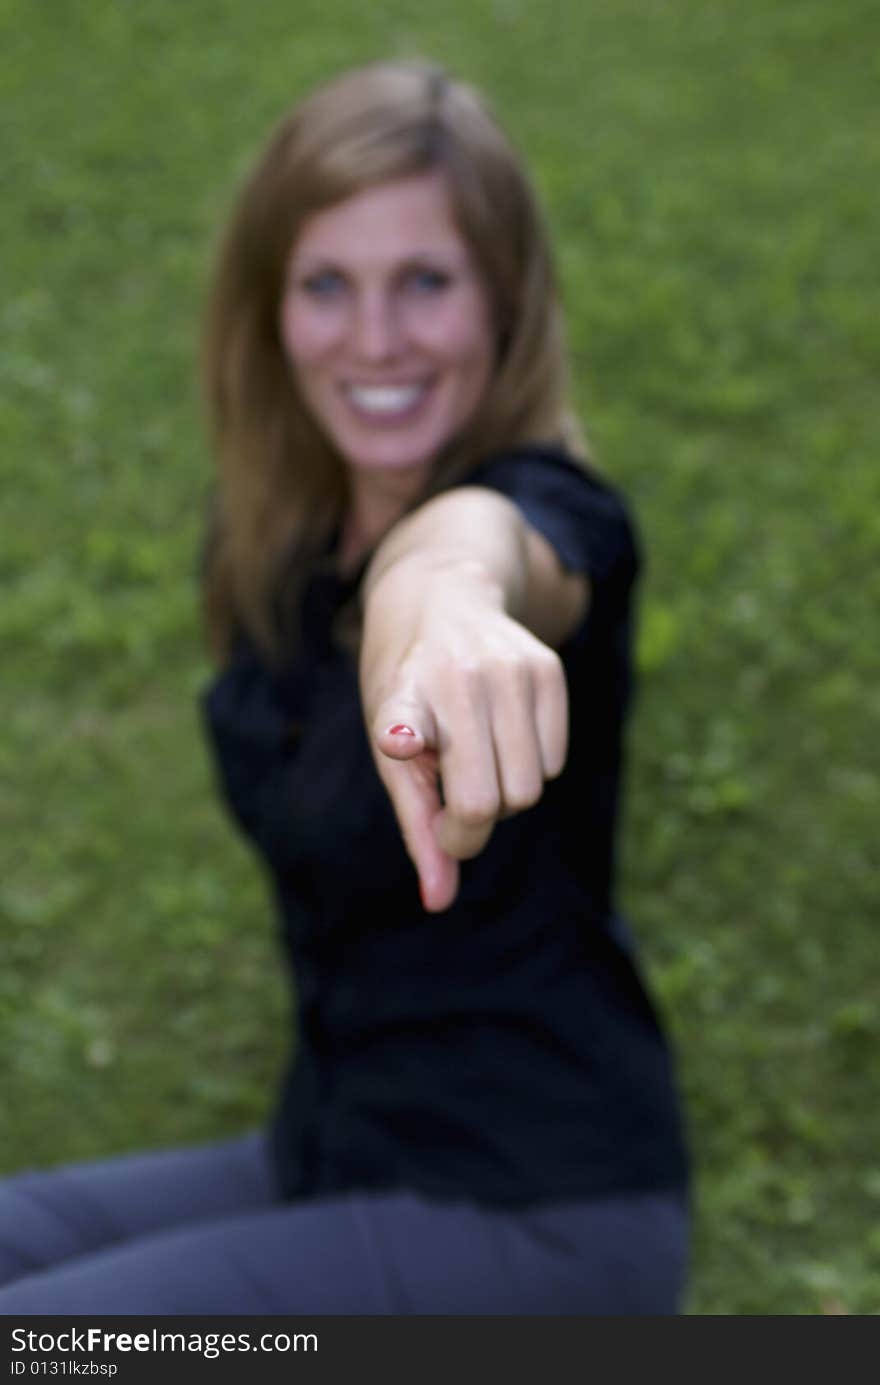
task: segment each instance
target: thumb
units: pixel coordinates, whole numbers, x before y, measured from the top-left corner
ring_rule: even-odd
[[[377,749],[384,755],[395,760],[411,760],[435,745],[435,731],[433,719],[424,707],[412,700],[397,698],[387,700],[379,709],[373,720],[374,739]]]

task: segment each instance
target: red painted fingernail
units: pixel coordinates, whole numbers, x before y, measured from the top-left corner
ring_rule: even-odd
[[[395,724],[389,728],[386,734],[395,735],[405,735],[414,737],[415,733],[413,729],[407,725],[403,724]]]

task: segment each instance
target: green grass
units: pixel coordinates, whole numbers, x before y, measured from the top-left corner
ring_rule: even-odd
[[[240,5],[229,0],[71,0],[62,7],[0,0],[0,75],[6,100],[0,480],[3,679],[0,683],[0,1062],[3,1168],[225,1134],[262,1119],[284,1054],[285,1001],[260,867],[222,819],[199,731],[196,693],[207,672],[197,626],[194,571],[209,470],[193,384],[193,346],[210,245],[235,181],[270,123],[291,98],[342,65],[389,53],[426,53],[483,85],[532,164],[558,241],[582,409],[603,466],[631,495],[648,547],[623,852],[622,895],[678,1049],[699,1178],[692,1314],[880,1312],[880,1016],[876,932],[880,911],[880,653],[880,478],[876,389],[880,352],[876,275],[880,142],[876,112],[880,16],[871,4],[598,0],[468,5]]]

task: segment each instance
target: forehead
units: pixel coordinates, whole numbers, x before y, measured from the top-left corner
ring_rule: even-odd
[[[417,254],[467,257],[467,245],[455,222],[446,180],[438,171],[379,184],[360,192],[306,219],[292,247],[291,258],[297,263],[311,259],[332,259],[354,264],[390,263]]]

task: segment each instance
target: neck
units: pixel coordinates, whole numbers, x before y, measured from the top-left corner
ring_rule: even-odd
[[[377,476],[363,476],[356,473],[350,476],[348,503],[343,518],[339,550],[339,566],[342,573],[350,572],[393,526],[405,511],[408,504],[424,482],[421,470],[416,474],[408,470],[397,472],[384,472]]]

